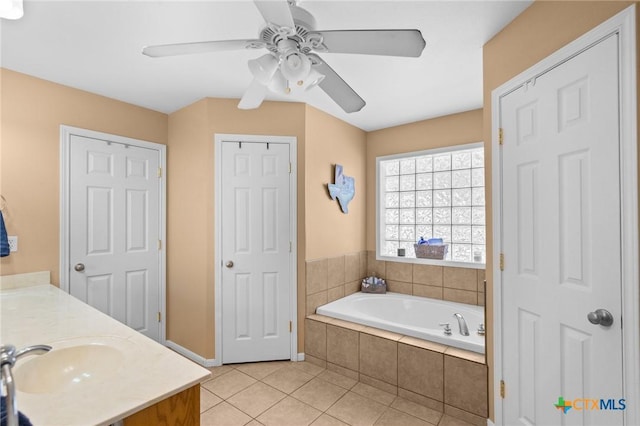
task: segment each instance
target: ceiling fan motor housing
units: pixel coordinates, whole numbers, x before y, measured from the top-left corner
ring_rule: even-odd
[[[266,43],[266,48],[275,53],[282,52],[283,48],[279,46],[283,40],[291,40],[295,42],[299,51],[304,54],[308,53],[315,47],[310,44],[308,39],[309,33],[315,30],[316,26],[316,22],[313,16],[306,10],[294,5],[290,5],[290,9],[295,25],[295,33],[288,28],[280,27],[270,23],[260,32],[260,39]],[[289,49],[292,47],[287,43],[285,48]]]

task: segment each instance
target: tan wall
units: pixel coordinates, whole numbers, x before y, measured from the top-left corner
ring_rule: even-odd
[[[7,206],[3,212],[9,235],[16,235],[19,239],[19,251],[0,259],[0,274],[6,275],[44,270],[50,270],[52,282],[59,286],[59,169],[60,125],[67,125],[165,144],[167,139],[167,115],[47,81],[5,69],[0,69],[0,79],[2,114],[0,118],[0,193],[6,198]]]
[[[366,228],[367,240],[366,245],[367,251],[376,250],[376,231],[375,227],[376,217],[376,157],[407,152],[478,142],[483,141],[482,112],[480,109],[418,122],[371,132],[367,135],[366,168],[367,179],[366,188],[367,221]]]
[[[484,120],[485,162],[488,177],[491,169],[491,143],[492,139],[491,126],[491,92],[502,84],[519,74],[628,6],[633,3],[616,1],[594,2],[569,1],[557,2],[537,1],[527,9],[484,46],[483,52],[484,74]],[[493,354],[492,350],[493,340],[493,271],[489,267],[486,272],[487,286],[487,361],[489,365],[489,398],[490,418],[494,419],[493,408]],[[487,264],[492,265],[492,216],[491,205],[492,195],[491,188],[487,187],[486,193],[487,211]]]
[[[166,283],[167,305],[166,338],[200,355],[213,358],[213,330],[212,326],[213,318],[213,277],[209,281],[208,272],[209,264],[213,264],[213,250],[208,250],[207,234],[210,230],[208,223],[213,217],[207,206],[213,194],[208,172],[214,166],[208,155],[209,146],[214,144],[208,130],[207,100],[205,99],[169,115],[169,123],[167,157],[167,279]]]
[[[167,338],[206,358],[215,358],[215,331],[214,288],[215,281],[214,188],[214,137],[215,133],[296,136],[298,143],[298,299],[304,302],[304,192],[299,189],[304,188],[305,106],[299,103],[266,102],[257,110],[239,110],[235,99],[205,99],[170,115],[168,151],[168,179],[169,183],[168,214],[168,323]],[[300,348],[303,340],[299,331]],[[302,325],[302,315],[299,320]]]
[[[307,259],[316,259],[360,252],[365,249],[366,193],[366,176],[365,172],[366,152],[366,132],[310,106],[306,108],[306,171],[305,175]],[[337,202],[330,199],[326,183],[334,183],[334,164],[341,164],[345,175],[355,178],[355,196],[348,206],[348,215],[342,212]]]
[[[305,175],[306,211],[306,249],[305,304],[299,303],[299,315],[314,313],[317,306],[322,305],[359,289],[360,280],[364,275],[366,263],[365,242],[365,229],[366,213],[365,209],[366,183],[365,167],[366,155],[366,132],[312,107],[306,106],[306,171]],[[342,212],[337,200],[331,200],[326,183],[334,183],[335,164],[342,164],[344,174],[355,178],[355,196],[349,204],[347,214]],[[304,323],[299,319],[299,328]]]

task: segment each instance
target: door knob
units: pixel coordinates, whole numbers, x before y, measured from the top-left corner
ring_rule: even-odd
[[[598,309],[593,312],[588,313],[587,317],[589,321],[593,324],[598,324],[603,326],[608,327],[612,325],[614,321],[612,314],[608,311],[604,309]]]
[[[234,265],[233,261],[229,261],[226,263],[226,267],[228,268],[232,268]]]
[[[74,270],[78,272],[83,272],[85,269],[85,265],[81,263],[79,263],[74,266]]]

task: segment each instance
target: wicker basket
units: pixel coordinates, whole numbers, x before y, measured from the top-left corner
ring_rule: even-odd
[[[443,260],[446,255],[448,251],[448,244],[438,245],[414,244],[415,253],[417,258],[423,258]]]

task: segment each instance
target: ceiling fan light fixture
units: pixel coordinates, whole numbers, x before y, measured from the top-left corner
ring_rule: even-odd
[[[265,85],[269,83],[274,75],[278,68],[278,60],[272,54],[268,53],[256,59],[248,60],[248,66],[254,78],[260,82]]]
[[[24,14],[23,7],[23,0],[0,0],[0,18],[15,20],[22,18]]]
[[[279,70],[276,71],[271,80],[268,84],[268,89],[274,93],[283,94],[288,94],[287,90],[289,89],[287,81]]]
[[[283,54],[283,58],[280,65],[280,71],[287,80],[296,82],[301,80],[304,81],[308,75],[311,69],[311,62],[307,56],[300,52],[296,51],[288,51]]]

